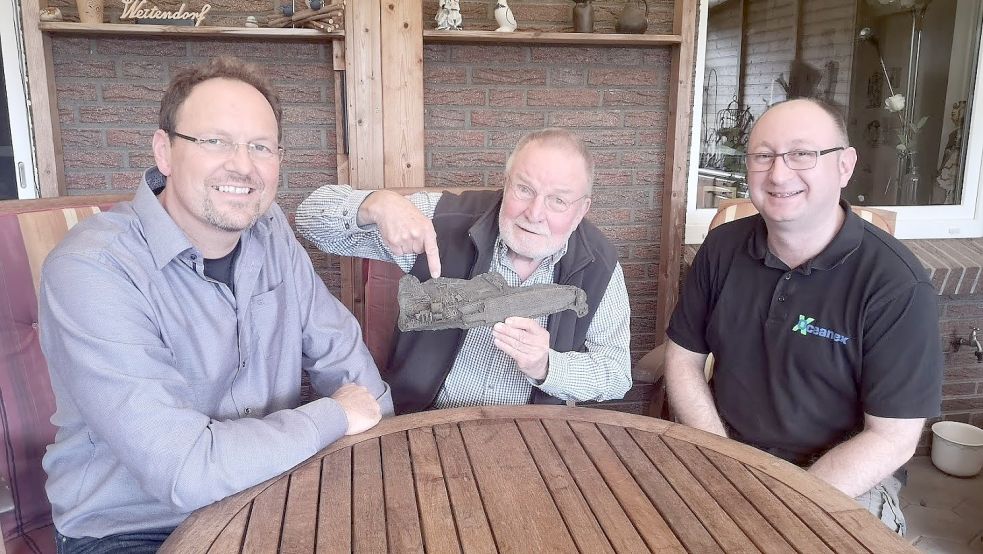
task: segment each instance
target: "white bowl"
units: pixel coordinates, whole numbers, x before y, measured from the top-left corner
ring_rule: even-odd
[[[953,421],[941,421],[932,425],[933,438],[931,456],[933,464],[942,471],[951,475],[962,477],[972,477],[979,473],[983,467],[983,429],[964,423]]]

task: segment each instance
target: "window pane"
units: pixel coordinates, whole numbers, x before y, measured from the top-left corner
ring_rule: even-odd
[[[819,98],[840,108],[847,119],[851,144],[858,150],[859,160],[853,179],[843,193],[849,202],[859,205],[912,205],[957,204],[961,201],[963,169],[983,7],[977,0],[710,0],[708,19],[704,82],[698,208],[713,208],[723,198],[746,195],[742,156],[752,124],[771,103],[802,96]]]

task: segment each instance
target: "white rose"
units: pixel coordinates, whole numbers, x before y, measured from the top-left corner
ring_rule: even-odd
[[[888,111],[893,112],[898,112],[902,111],[905,107],[905,97],[901,94],[896,94],[892,96],[885,99],[884,106]]]

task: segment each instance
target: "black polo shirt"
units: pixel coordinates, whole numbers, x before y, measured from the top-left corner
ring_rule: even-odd
[[[724,224],[711,232],[697,254],[670,322],[668,336],[677,344],[693,352],[714,354],[715,364],[711,386],[718,411],[731,437],[801,465],[808,463],[863,429],[863,413],[890,418],[932,417],[939,414],[943,365],[936,293],[920,263],[908,249],[890,235],[859,218],[843,203],[848,217],[828,247],[815,258],[792,270],[767,249],[767,229],[760,214]]]

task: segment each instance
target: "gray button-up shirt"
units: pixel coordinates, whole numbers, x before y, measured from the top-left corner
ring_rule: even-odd
[[[234,289],[204,276],[202,255],[165,211],[151,189],[164,185],[162,175],[151,168],[133,199],[79,223],[45,261],[40,294],[41,342],[49,367],[58,409],[52,419],[59,431],[43,460],[56,528],[67,537],[95,536],[177,525],[193,510],[279,474],[343,436],[348,426],[343,409],[329,397],[300,405],[301,370],[307,370],[318,393],[329,394],[348,381],[366,386],[379,400],[385,413],[392,414],[391,397],[362,341],[357,321],[327,290],[276,204],[243,234],[234,272]]]

